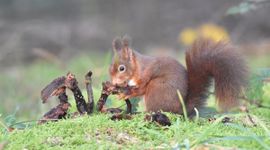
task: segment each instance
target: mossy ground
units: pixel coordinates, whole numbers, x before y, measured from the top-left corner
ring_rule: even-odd
[[[91,116],[84,116],[73,119],[68,119],[41,125],[35,125],[29,128],[22,130],[15,130],[9,133],[3,134],[0,137],[0,141],[7,141],[6,149],[16,150],[17,149],[166,149],[181,148],[188,149],[206,145],[215,149],[222,147],[249,149],[266,149],[270,148],[270,138],[269,131],[263,127],[269,127],[270,121],[270,111],[262,108],[251,109],[251,114],[256,116],[255,121],[257,125],[256,127],[250,125],[244,114],[228,114],[222,116],[229,116],[233,119],[231,123],[222,123],[217,120],[217,122],[209,122],[207,118],[201,118],[196,121],[186,121],[180,116],[169,114],[167,113],[173,124],[169,127],[163,127],[156,124],[144,121],[144,114],[137,114],[130,120],[113,121],[109,119],[110,115],[96,113]]]

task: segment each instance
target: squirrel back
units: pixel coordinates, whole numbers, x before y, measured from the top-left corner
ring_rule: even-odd
[[[248,70],[245,62],[241,54],[236,51],[230,44],[223,41],[218,42],[214,42],[210,40],[204,39],[200,39],[193,44],[191,48],[186,51],[186,62],[188,78],[188,90],[186,100],[188,110],[192,111],[194,107],[198,108],[204,105],[205,100],[208,96],[209,92],[209,87],[211,84],[213,77],[214,83],[215,94],[218,105],[223,111],[227,111],[231,108],[237,106],[239,102],[239,95],[243,92],[244,88],[247,84]]]
[[[140,96],[144,96],[146,111],[150,112],[165,111],[182,114],[183,112],[177,93],[178,89],[183,97],[189,114],[193,115],[195,106],[198,109],[204,106],[205,101],[209,94],[209,89],[212,79],[214,79],[215,88],[215,92],[218,104],[222,110],[226,111],[238,104],[238,98],[243,89],[246,85],[247,81],[247,69],[246,64],[241,55],[230,45],[224,42],[215,42],[204,39],[199,40],[194,43],[191,48],[186,51],[186,68],[173,58],[167,57],[149,57],[141,54],[133,50],[130,46],[129,38],[126,37],[122,38],[116,38],[113,43],[114,55],[113,61],[110,68],[110,75],[113,84],[124,87],[128,86],[133,87],[128,91],[118,96],[124,99]]]

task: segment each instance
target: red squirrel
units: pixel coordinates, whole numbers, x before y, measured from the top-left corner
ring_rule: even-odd
[[[136,97],[143,96],[145,103],[146,112],[155,112],[162,111],[183,114],[182,107],[176,90],[179,90],[186,106],[186,110],[189,115],[195,114],[194,108],[199,109],[203,107],[209,94],[209,89],[213,77],[214,81],[215,93],[218,104],[222,111],[227,111],[239,104],[238,98],[247,84],[247,78],[248,70],[245,62],[241,55],[228,43],[223,41],[216,42],[206,39],[202,39],[195,41],[193,45],[186,52],[186,68],[176,60],[170,57],[154,57],[143,55],[134,50],[130,46],[130,38],[126,36],[122,38],[115,38],[113,42],[114,57],[109,70],[112,84],[124,87],[131,87],[129,91],[119,95],[121,99],[126,99]]]

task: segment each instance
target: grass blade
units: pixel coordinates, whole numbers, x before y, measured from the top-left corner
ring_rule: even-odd
[[[251,137],[259,144],[264,148],[270,150],[269,144],[268,146],[263,140],[262,142],[262,139],[253,132],[250,130],[242,126],[234,124],[230,124],[230,122],[228,125],[239,130],[247,133],[250,134],[250,138]]]
[[[198,122],[199,118],[199,112],[197,108],[195,106],[194,110],[196,114],[195,118],[195,122]]]
[[[188,118],[185,104],[182,96],[179,90],[177,90],[177,92],[180,102],[181,103],[184,116],[185,121],[188,121]]]

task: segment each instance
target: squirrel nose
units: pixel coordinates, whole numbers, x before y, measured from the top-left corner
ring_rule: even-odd
[[[113,79],[112,82],[113,85],[124,86],[128,83],[127,82],[117,78],[115,79]]]
[[[111,79],[113,80],[111,81],[113,85],[116,85],[116,80],[115,79]]]

